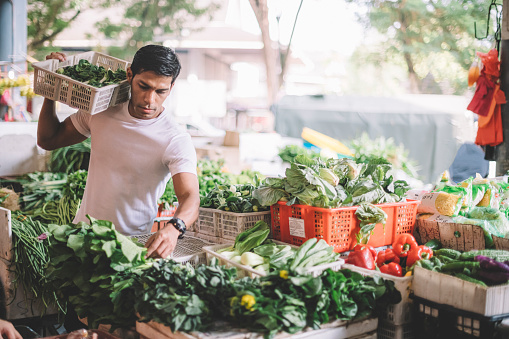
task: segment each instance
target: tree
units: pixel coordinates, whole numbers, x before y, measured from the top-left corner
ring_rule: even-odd
[[[256,17],[262,36],[264,60],[266,67],[266,73],[268,104],[270,105],[275,102],[280,88],[284,82],[284,76],[287,66],[287,61],[290,49],[294,30],[298,19],[298,15],[303,2],[303,0],[300,1],[300,5],[297,14],[295,18],[291,35],[288,45],[282,50],[279,41],[275,43],[271,40],[269,32],[269,20],[267,0],[249,0]],[[275,44],[279,51],[279,56],[276,52],[276,49]]]
[[[489,3],[483,0],[366,0],[361,4],[367,11],[367,15],[358,15],[359,21],[367,27],[372,27],[386,38],[381,44],[384,54],[390,58],[399,58],[406,65],[410,92],[415,93],[424,92],[426,82],[434,82],[435,78],[440,77],[436,61],[441,59],[445,64],[456,63],[462,69],[467,71],[473,60],[475,51],[474,22],[478,22],[478,27],[482,27],[482,23],[486,24],[486,20]],[[356,0],[347,1],[359,4]],[[464,91],[467,85],[461,85]]]
[[[210,20],[214,11],[218,9],[219,5],[213,1],[207,4],[198,1],[182,0],[144,0],[146,1],[132,0],[124,1],[115,0],[126,8],[124,16],[121,22],[113,22],[108,20],[95,24],[105,36],[112,39],[121,39],[126,41],[126,47],[114,50],[113,54],[120,58],[126,55],[132,55],[132,52],[149,42],[154,42],[155,37],[173,33],[180,33],[183,27],[188,26],[190,22],[195,21],[199,22],[200,19]]]
[[[65,29],[86,9],[100,7],[108,7],[110,4],[110,0],[28,0],[27,7],[27,34],[28,38],[27,45],[29,53],[32,54],[48,45]]]

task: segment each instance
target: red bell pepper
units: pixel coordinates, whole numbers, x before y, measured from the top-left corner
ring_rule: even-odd
[[[346,264],[351,264],[359,267],[364,268],[371,270],[375,270],[375,262],[373,257],[371,253],[368,248],[364,248],[364,249],[357,251],[351,251],[348,256],[346,260]]]
[[[407,257],[408,253],[414,248],[418,247],[418,245],[414,237],[410,234],[400,234],[392,245],[393,250],[395,254],[401,258],[403,257]]]
[[[377,252],[374,248],[374,247],[369,245],[363,244],[356,244],[353,249],[353,251],[359,251],[365,248],[367,248],[370,252],[372,254],[374,261],[377,257]]]
[[[402,267],[398,264],[394,262],[390,262],[392,263],[386,264],[381,266],[380,269],[381,272],[399,277],[402,277]]]
[[[397,264],[400,264],[400,258],[394,253],[393,249],[388,248],[384,251],[380,251],[377,256],[376,263],[379,268],[386,264],[393,262]]]
[[[418,260],[425,259],[429,259],[433,257],[433,250],[425,245],[421,245],[414,248],[409,251],[406,264],[407,268],[413,266]]]

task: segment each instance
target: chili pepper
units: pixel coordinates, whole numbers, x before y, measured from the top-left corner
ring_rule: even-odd
[[[372,255],[374,259],[377,258],[377,252],[374,248],[374,247],[369,245],[363,244],[356,244],[353,249],[353,251],[359,251],[365,248],[369,249],[369,250]]]
[[[364,248],[364,249],[357,251],[351,251],[348,256],[346,260],[346,263],[354,265],[359,267],[364,268],[371,270],[375,270],[375,264],[374,259],[371,253],[368,248]]]
[[[381,266],[380,269],[381,272],[399,277],[402,277],[402,267],[398,264],[394,262],[390,262],[392,263],[386,264]]]
[[[406,265],[410,267],[416,262],[419,260],[424,259],[431,259],[433,256],[433,250],[428,247],[424,245],[420,245],[422,246],[417,246],[411,249],[408,254]]]
[[[399,264],[400,264],[400,258],[394,253],[393,249],[388,248],[384,251],[380,251],[378,254],[376,261],[377,266],[380,267],[385,264],[387,264],[393,262]]]
[[[393,244],[392,245],[395,254],[401,258],[402,257],[407,257],[408,254],[411,249],[417,247],[418,245],[415,239],[411,234],[405,234],[407,233],[403,234],[400,234]],[[412,266],[410,265],[406,264],[408,265],[406,266]]]

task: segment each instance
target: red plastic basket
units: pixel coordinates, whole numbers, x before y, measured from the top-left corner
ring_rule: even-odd
[[[335,252],[343,252],[352,249],[356,243],[356,235],[360,229],[360,221],[356,218],[355,212],[358,206],[336,208],[330,209],[320,208],[304,205],[295,205],[287,206],[285,202],[279,202],[271,207],[271,219],[272,235],[274,239],[296,245],[300,245],[310,238],[324,239],[329,245],[334,246]],[[391,245],[396,235],[407,233],[412,234],[416,218],[417,207],[421,201],[410,200],[405,202],[376,205],[387,213],[387,219],[385,228],[379,224],[375,227],[368,244],[377,247]]]

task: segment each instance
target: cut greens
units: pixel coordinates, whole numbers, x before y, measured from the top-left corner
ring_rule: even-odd
[[[91,328],[97,328],[98,324],[111,324],[112,328],[132,326],[136,320],[134,312],[134,291],[129,289],[133,283],[133,272],[148,268],[145,258],[146,249],[125,236],[117,232],[111,222],[102,220],[97,220],[89,216],[90,225],[83,222],[73,225],[49,225],[50,240],[52,245],[49,249],[50,258],[46,272],[47,278],[63,302],[68,301],[73,305],[79,317],[88,319]]]

